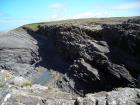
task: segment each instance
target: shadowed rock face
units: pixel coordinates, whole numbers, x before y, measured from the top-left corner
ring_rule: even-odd
[[[63,25],[58,25],[46,26],[40,27],[40,29],[37,33],[43,34],[50,41],[54,44],[61,57],[70,65],[63,70],[66,74],[62,80],[63,81],[58,81],[58,85],[67,91],[71,91],[71,89],[78,93],[82,93],[83,94],[96,91],[105,90],[110,90],[113,88],[122,86],[123,87],[130,86],[135,87],[137,83],[136,79],[140,73],[139,68],[140,70],[140,56],[139,54],[140,50],[139,44],[140,46],[140,27],[139,20],[133,22],[134,20],[129,21],[121,24],[110,25],[104,24],[97,25],[91,24],[85,24],[71,25],[67,24]]]

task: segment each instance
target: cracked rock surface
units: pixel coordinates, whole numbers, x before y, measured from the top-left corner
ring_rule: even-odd
[[[139,23],[140,19],[133,20],[124,22],[120,24],[88,24],[88,23],[83,25],[79,24],[68,24],[44,26],[40,27],[37,33],[44,35],[47,39],[53,43],[59,54],[67,64],[66,68],[62,69],[65,75],[62,80],[58,81],[58,86],[63,88],[63,90],[70,92],[75,92],[79,94],[84,94],[104,90],[111,90],[118,87],[136,87],[138,81],[137,80],[139,76],[140,72],[140,46],[140,25]],[[64,66],[66,65],[61,65]]]
[[[3,105],[140,105],[140,88],[139,90],[140,83],[140,25],[140,20],[138,16],[138,18],[130,19],[124,22],[111,24],[108,24],[104,22],[96,23],[93,22],[89,23],[74,23],[72,24],[68,23],[64,24],[44,25],[39,25],[37,31],[33,31],[27,28],[22,27],[18,30],[13,30],[6,33],[0,33],[0,104]]]

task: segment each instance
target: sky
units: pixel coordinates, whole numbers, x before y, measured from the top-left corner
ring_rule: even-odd
[[[0,0],[0,31],[7,31],[25,24],[37,22],[50,21],[68,19],[87,18],[91,18],[110,17],[116,17],[135,16],[140,16],[140,0]]]

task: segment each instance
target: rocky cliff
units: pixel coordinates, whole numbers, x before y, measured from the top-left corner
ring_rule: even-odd
[[[122,105],[136,105],[140,104],[140,90],[138,89],[140,82],[139,80],[140,72],[140,20],[139,16],[134,18],[120,19],[120,18],[113,20],[101,19],[101,21],[87,22],[79,22],[71,23],[69,22],[57,24],[45,24],[41,23],[37,25],[37,30],[32,30],[30,25],[24,26],[18,29],[5,33],[0,33],[0,56],[1,80],[0,87],[3,94],[1,97],[1,104],[4,105],[63,105]],[[19,95],[20,99],[17,98]]]
[[[79,93],[86,93],[104,90],[110,90],[117,87],[127,87],[125,86],[135,87],[137,84],[137,79],[139,75],[140,71],[139,72],[140,64],[139,57],[140,46],[139,48],[140,41],[139,37],[140,31],[139,19],[136,23],[130,20],[121,24],[115,24],[111,25],[103,24],[78,24],[74,25],[66,24],[61,25],[43,26],[39,29],[37,33],[43,34],[50,41],[54,44],[54,46],[60,54],[64,61],[67,62],[67,67],[62,70],[65,74],[62,81],[58,82],[59,86],[65,89],[66,85]]]

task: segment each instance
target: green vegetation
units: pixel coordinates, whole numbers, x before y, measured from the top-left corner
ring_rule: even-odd
[[[0,88],[4,87],[4,83],[0,81]]]
[[[32,85],[31,81],[24,81],[21,86],[22,87],[29,87],[27,86],[31,87]]]
[[[33,31],[37,31],[38,30],[38,26],[40,26],[36,23],[32,23],[34,24],[29,24],[22,26],[25,28]]]
[[[109,18],[90,18],[80,19],[76,19],[62,20],[58,21],[44,22],[36,23],[28,24],[21,27],[28,29],[32,31],[37,31],[39,28],[39,26],[49,25],[53,25],[66,24],[74,24],[87,23],[91,23],[92,22],[101,24],[100,23],[104,24],[103,23],[111,24],[118,23],[128,20],[127,19],[135,18],[133,17],[113,17]],[[19,29],[18,27],[17,29]]]

